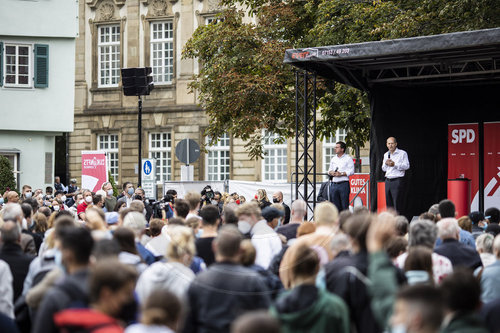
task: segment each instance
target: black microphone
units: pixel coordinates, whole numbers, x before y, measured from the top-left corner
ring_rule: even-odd
[[[388,152],[388,159],[390,159],[390,152]]]
[[[334,172],[337,172],[338,171],[338,167],[337,167]]]

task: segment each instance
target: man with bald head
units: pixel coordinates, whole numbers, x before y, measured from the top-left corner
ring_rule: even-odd
[[[9,191],[7,194],[7,203],[18,203],[19,201],[19,194],[15,191]]]
[[[273,203],[277,203],[282,204],[285,210],[285,213],[283,225],[285,225],[289,223],[290,219],[290,215],[291,211],[289,206],[284,203],[283,197],[283,193],[281,191],[277,191],[273,193],[273,199],[272,197]]]
[[[405,175],[405,171],[409,169],[410,166],[407,153],[402,150],[397,148],[397,142],[395,137],[389,137],[386,142],[388,150],[384,155],[382,166],[382,169],[385,173],[385,186],[386,204],[387,208],[391,207],[398,211],[398,198],[401,197],[402,179]]]
[[[291,216],[291,220],[289,224],[282,226],[278,228],[277,233],[284,235],[288,240],[293,239],[297,237],[297,230],[304,220],[307,210],[307,205],[305,201],[301,199],[297,199],[292,203]]]

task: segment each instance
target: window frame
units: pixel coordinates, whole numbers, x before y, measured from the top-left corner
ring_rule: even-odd
[[[263,131],[263,137],[262,135],[264,156],[262,160],[262,181],[270,181],[278,183],[286,183],[288,180],[288,143],[286,139],[283,144],[277,144],[273,142],[274,139],[266,143],[267,138],[276,138],[278,137],[274,132]],[[284,178],[279,178],[280,174],[277,170],[279,164],[268,165],[273,168],[274,168],[274,172],[266,172],[266,162],[268,158],[269,154],[265,154],[270,150],[276,150],[276,152],[280,150],[284,150],[285,164],[281,163],[282,166],[284,166],[284,170],[281,174],[282,177],[284,173]],[[274,174],[275,179],[269,179],[265,177],[269,174]],[[277,159],[281,156],[276,155],[271,158]]]
[[[229,134],[225,133],[223,137],[219,137],[217,142],[215,145],[209,146],[210,137],[206,137],[205,140],[207,153],[205,155],[205,181],[223,181],[231,178],[231,138]],[[209,163],[211,158],[218,161],[218,163],[215,167],[217,168],[217,173],[211,173],[216,175],[216,178],[211,178],[210,167]],[[226,158],[221,156],[221,152],[227,152],[227,163],[221,164],[220,161]],[[224,173],[220,172],[220,167],[228,168],[227,175],[225,171]],[[215,153],[218,155],[214,158],[210,156],[211,153]],[[221,145],[222,141],[227,141],[227,145]]]
[[[106,152],[106,156],[107,170],[111,172],[111,176],[118,182],[118,178],[120,175],[120,154],[119,150],[120,146],[120,139],[118,133],[97,133],[97,150],[100,150]],[[108,144],[110,147],[112,142],[111,137],[116,135],[116,148],[101,148],[101,137],[108,137]],[[111,162],[110,154],[116,154],[116,174],[114,174],[112,169]]]
[[[119,87],[121,80],[120,68],[123,61],[122,56],[123,51],[122,46],[122,37],[123,29],[121,24],[117,23],[110,22],[108,23],[96,24],[97,35],[96,42],[97,60],[96,58],[97,81],[97,88],[112,88]],[[117,60],[118,58],[118,66],[117,68],[118,74],[116,83],[103,84],[101,81],[103,78],[101,75],[101,67],[102,63],[101,58],[102,52],[101,47],[115,47],[118,51]],[[101,40],[101,29],[106,27],[110,28],[110,39],[113,35],[112,31],[111,33],[112,28],[118,28],[119,32],[118,33],[119,41],[106,42],[102,43]],[[114,77],[112,74],[113,68],[111,67],[107,69],[111,83]],[[112,57],[113,53],[111,51],[108,56]]]
[[[8,88],[33,88],[34,86],[33,76],[34,76],[34,43],[5,42],[3,43],[2,62],[3,87]],[[19,72],[19,47],[27,47],[28,49],[27,57],[28,61],[27,68],[28,66],[28,75],[27,73],[28,83],[26,84],[21,84],[17,83],[19,76],[18,70]],[[14,46],[16,49],[16,55],[15,53],[16,62],[15,66],[16,70],[15,77],[16,83],[7,83],[7,75],[13,75],[11,74],[7,74],[7,65],[8,67],[7,58],[7,48]]]
[[[153,81],[155,85],[172,85],[174,77],[175,45],[175,37],[174,20],[156,20],[149,22],[149,46],[150,50],[149,55],[150,66],[153,71]],[[155,76],[160,76],[163,78],[167,75],[165,71],[167,67],[165,64],[169,58],[163,57],[161,60],[163,64],[161,67],[157,66],[157,68],[162,68],[162,73],[154,75],[154,68],[155,70],[154,62],[155,58],[154,57],[155,52],[154,45],[161,45],[161,51],[156,50],[156,52],[164,53],[166,49],[165,44],[169,43],[171,47],[168,51],[171,51],[171,66],[167,66],[171,68],[170,77],[170,81],[166,80],[159,81],[155,80]],[[160,38],[154,39],[154,25],[162,25],[164,28],[168,23],[171,27],[171,30],[162,29],[163,36],[165,36],[165,32],[169,31],[171,34],[171,38]]]
[[[148,154],[149,158],[155,160],[156,170],[155,169],[156,177],[156,184],[162,184],[166,181],[171,181],[173,178],[173,169],[172,152],[173,136],[171,131],[152,131],[148,133]],[[164,142],[171,142],[164,147],[153,147],[152,142],[153,142],[152,137],[154,135],[166,135],[168,139]],[[158,163],[158,159],[153,156],[154,153],[167,153],[166,162],[167,160],[166,166]],[[163,172],[163,167],[168,168],[164,176]],[[162,137],[159,142],[163,142],[163,138]],[[158,169],[161,171],[158,173]]]

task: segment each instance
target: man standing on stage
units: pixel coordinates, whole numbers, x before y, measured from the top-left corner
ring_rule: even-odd
[[[340,141],[336,143],[335,150],[336,155],[331,160],[328,174],[332,177],[332,181],[330,183],[330,194],[329,199],[337,208],[339,212],[348,209],[349,205],[349,192],[350,194],[349,176],[354,175],[354,164],[353,160],[349,155],[345,153],[346,145],[344,142]]]
[[[407,153],[402,150],[397,148],[397,140],[393,137],[388,137],[386,144],[389,151],[384,154],[382,169],[385,173],[386,180],[385,182],[386,208],[392,207],[396,210],[398,210],[397,202],[402,183],[402,179],[405,175],[405,171],[409,169],[410,166]]]

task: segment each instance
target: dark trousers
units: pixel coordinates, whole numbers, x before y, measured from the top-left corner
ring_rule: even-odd
[[[392,179],[386,179],[385,183],[385,187],[386,203],[387,208],[391,207],[398,211],[398,198],[401,188],[402,183],[401,178],[396,178]]]
[[[337,183],[332,182],[330,185],[330,200],[337,208],[340,212],[349,208],[349,200],[350,186],[348,181]]]

